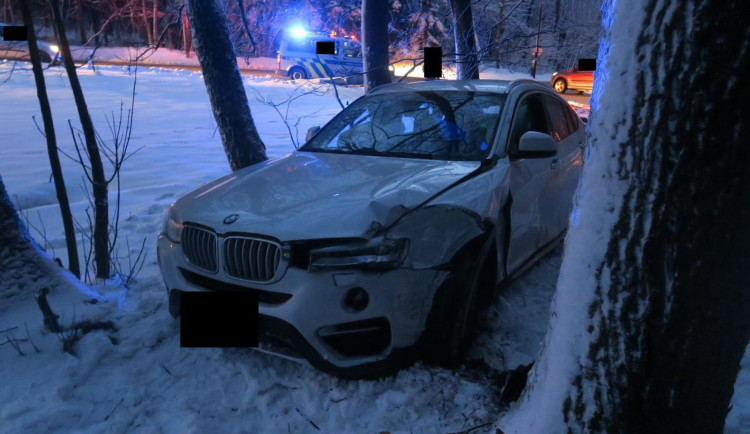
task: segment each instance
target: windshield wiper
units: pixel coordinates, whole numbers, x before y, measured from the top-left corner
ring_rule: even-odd
[[[433,155],[429,153],[404,152],[395,152],[392,151],[388,152],[377,152],[372,155],[389,156],[396,157],[413,158],[430,159],[434,159]]]

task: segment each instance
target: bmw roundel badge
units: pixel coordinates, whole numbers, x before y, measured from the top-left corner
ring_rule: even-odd
[[[239,216],[238,214],[232,214],[228,216],[223,220],[224,225],[225,224],[231,224],[238,220]]]

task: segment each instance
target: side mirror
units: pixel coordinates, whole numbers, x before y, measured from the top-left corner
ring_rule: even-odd
[[[523,158],[545,158],[555,156],[557,153],[557,144],[553,138],[548,134],[532,131],[528,131],[522,135],[519,141],[518,152],[518,157]]]
[[[321,129],[321,127],[316,125],[308,129],[307,133],[306,134],[306,142],[311,140],[310,139]]]

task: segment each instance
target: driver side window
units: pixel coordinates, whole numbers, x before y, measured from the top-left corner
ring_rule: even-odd
[[[539,94],[533,94],[523,98],[518,105],[514,114],[512,123],[511,132],[509,137],[508,150],[509,155],[513,155],[517,150],[520,137],[525,133],[529,131],[534,131],[549,134],[550,131],[543,103]]]

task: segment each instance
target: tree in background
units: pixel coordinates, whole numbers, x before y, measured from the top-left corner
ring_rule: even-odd
[[[475,33],[470,0],[449,0],[453,22],[456,58],[456,71],[458,79],[479,79],[479,66],[477,56],[477,46],[475,40]]]
[[[389,69],[388,42],[388,24],[389,20],[388,3],[382,0],[362,0],[362,45],[365,76],[365,91],[367,92],[378,86],[392,82]]]
[[[53,14],[53,22],[58,39],[64,65],[74,97],[85,140],[85,147],[89,162],[90,171],[85,173],[92,185],[94,205],[94,226],[93,230],[94,252],[94,261],[96,265],[96,278],[110,278],[109,224],[108,182],[106,178],[93,124],[85,100],[70,50],[63,19],[61,13],[59,0],[48,0]]]
[[[231,40],[224,9],[219,0],[186,0],[195,50],[201,66],[209,98],[231,169],[237,170],[267,159],[264,146],[253,120]]]
[[[81,275],[75,236],[75,231],[66,188],[59,158],[53,121],[38,49],[34,27],[30,9],[27,3],[21,1],[20,6],[24,23],[28,30],[28,38],[29,52],[43,121],[49,159],[64,228],[68,258],[68,269],[79,279]]]
[[[444,0],[405,0],[394,3],[391,12],[393,18],[391,22],[391,29],[389,37],[392,48],[391,55],[397,58],[416,58],[421,57],[423,47],[442,47],[447,39],[447,29],[441,17],[449,15],[443,13]]]
[[[523,70],[529,66],[537,33],[544,52],[538,60],[539,70],[567,69],[575,65],[578,58],[592,58],[596,56],[601,0],[472,0],[471,7],[474,45],[479,61],[493,60],[495,65]],[[249,38],[242,19],[239,0],[219,0],[225,7],[232,42],[238,55],[246,57],[275,57],[284,31],[296,22],[312,31],[332,31],[361,38],[361,0],[242,0],[253,42]],[[167,23],[178,23],[183,0],[68,0],[61,12],[69,34],[80,34],[81,44],[127,46],[153,44]],[[389,3],[389,51],[392,59],[421,57],[423,46],[441,46],[446,53],[455,51],[455,37],[447,35],[455,28],[449,0],[396,0]],[[40,27],[40,36],[46,37],[52,17],[44,0],[27,1]],[[188,27],[167,29],[167,47],[189,49]],[[12,0],[0,0],[0,22],[14,22],[18,15],[11,7]],[[541,31],[537,32],[537,18],[542,5]]]
[[[745,14],[736,13],[747,5],[739,0],[670,0],[656,3],[646,0],[606,0],[602,9],[605,38],[601,41],[589,126],[590,145],[567,239],[548,335],[520,405],[501,425],[504,432],[722,433],[740,362],[750,337],[750,274],[746,271],[750,260],[750,175],[749,120],[741,109],[750,98],[750,33]]]

